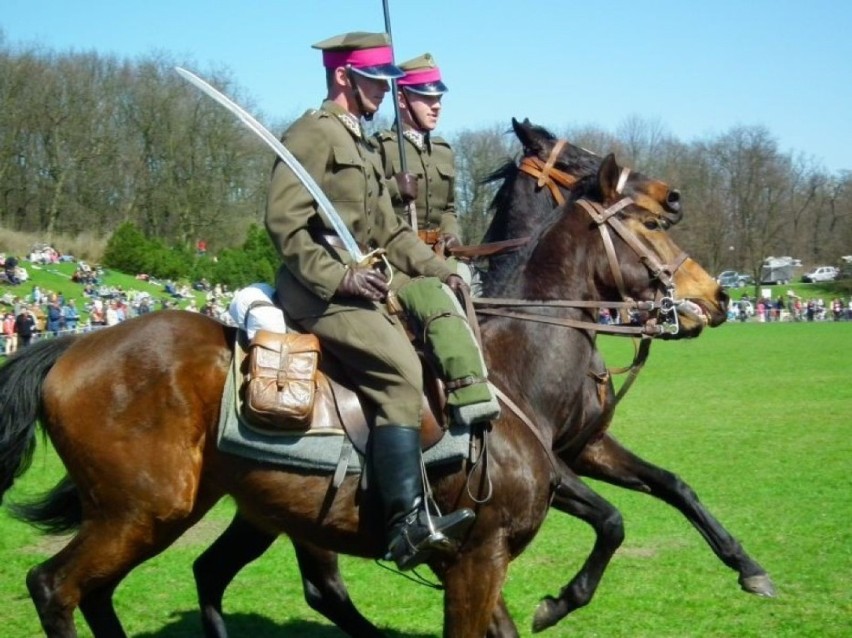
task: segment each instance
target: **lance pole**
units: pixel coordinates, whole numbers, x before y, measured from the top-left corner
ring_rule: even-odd
[[[397,133],[398,150],[400,158],[400,169],[403,173],[407,172],[407,165],[404,142],[403,131],[403,124],[398,97],[397,79],[390,79],[395,122]],[[394,43],[392,33],[388,0],[383,0],[383,6],[385,30],[393,48]],[[405,205],[411,227],[416,231],[418,230],[416,208],[414,202],[409,202]]]

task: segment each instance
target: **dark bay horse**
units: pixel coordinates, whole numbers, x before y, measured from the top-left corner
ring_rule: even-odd
[[[594,527],[598,537],[594,558],[561,591],[558,597],[545,597],[533,621],[536,631],[553,625],[570,612],[590,602],[609,559],[621,541],[622,530],[618,512],[577,480],[574,472],[658,497],[679,510],[697,529],[723,563],[738,573],[741,588],[750,593],[771,596],[775,590],[765,571],[701,504],[693,490],[674,474],[646,462],[622,447],[608,431],[617,401],[611,379],[601,358],[596,355],[591,362],[583,393],[564,438],[554,445],[562,466],[563,479],[554,496],[553,508],[580,517]],[[496,171],[490,179],[503,181],[492,205],[495,213],[484,239],[493,243],[533,235],[557,205],[570,197],[572,188],[584,177],[596,173],[602,158],[556,137],[544,128],[512,119],[513,129],[523,148],[522,158]],[[226,588],[240,568],[261,555],[278,538],[251,525],[238,514],[228,529],[195,563],[194,569],[207,636],[222,638],[221,601]],[[356,609],[345,590],[334,555],[294,541],[307,601],[309,605],[352,636],[381,635]],[[628,195],[658,216],[664,226],[676,224],[682,216],[680,192],[637,171],[621,168],[615,190]],[[487,295],[506,296],[509,280],[526,257],[522,251],[493,255],[483,282]],[[501,600],[488,636],[514,636],[518,634]],[[578,495],[585,506],[577,508]]]
[[[270,534],[284,533],[303,546],[373,558],[383,554],[381,526],[372,501],[360,493],[358,477],[347,477],[330,504],[326,502],[332,476],[283,469],[220,453],[215,446],[219,402],[232,351],[233,330],[195,313],[161,311],[91,334],[40,342],[12,357],[0,370],[0,495],[29,466],[38,418],[65,465],[78,502],[71,508],[61,488],[32,511],[31,522],[81,523],[69,546],[28,573],[27,584],[48,637],[76,636],[72,613],[78,606],[96,637],[125,635],[111,602],[114,589],[135,566],[166,548],[226,493],[233,497],[244,520]],[[585,377],[597,351],[587,331],[565,331],[548,323],[493,317],[482,324],[483,346],[493,382],[520,403],[534,425],[507,409],[488,435],[490,499],[476,504],[467,488],[487,482],[482,466],[471,468],[465,463],[429,471],[437,504],[448,510],[462,505],[476,509],[477,521],[456,556],[432,560],[430,566],[444,586],[444,636],[485,636],[497,607],[509,563],[534,538],[556,489],[580,515],[585,506],[568,479],[572,474],[551,453],[583,397]],[[662,338],[690,338],[725,319],[725,298],[715,281],[673,243],[659,215],[634,203],[617,192],[620,169],[610,155],[537,232],[506,291],[520,299],[548,300],[575,299],[610,301],[624,296],[645,301],[639,319],[649,324],[677,321],[678,331]],[[612,236],[617,262],[610,260],[594,219],[595,214],[617,222],[631,234]],[[546,312],[550,319],[588,317],[591,311],[557,308]],[[667,277],[648,263],[677,264]],[[670,306],[655,302],[675,290],[679,302]]]

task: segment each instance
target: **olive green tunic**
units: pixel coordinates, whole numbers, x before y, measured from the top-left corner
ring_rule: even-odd
[[[292,171],[280,161],[275,164],[268,194],[266,228],[284,263],[277,277],[277,294],[288,315],[304,329],[317,334],[324,347],[340,360],[352,380],[376,406],[376,424],[419,425],[422,396],[422,375],[419,361],[398,320],[388,314],[384,305],[360,299],[339,298],[334,295],[352,258],[345,251],[330,247],[317,238],[319,232],[332,230],[318,211],[316,203]],[[435,276],[443,281],[452,273],[394,212],[381,170],[381,160],[373,147],[345,125],[340,116],[347,112],[332,101],[325,101],[319,110],[309,111],[290,126],[281,140],[321,187],[356,240],[366,248],[384,247],[393,269],[411,276]],[[394,289],[407,277],[399,276],[391,283]]]
[[[415,202],[419,230],[435,230],[461,237],[454,202],[455,176],[454,155],[448,143],[441,138],[429,136],[424,142],[423,149],[419,149],[410,139],[404,138],[407,171],[417,176],[418,182],[418,196]],[[400,156],[396,130],[378,132],[374,137],[382,157],[383,170],[395,209],[399,215],[408,221],[405,206],[401,200],[396,182],[392,177],[401,171]]]

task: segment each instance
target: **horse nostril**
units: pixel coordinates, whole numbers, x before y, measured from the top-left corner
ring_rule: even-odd
[[[670,210],[674,212],[680,212],[680,207],[681,197],[678,190],[670,190],[666,197],[666,207]]]

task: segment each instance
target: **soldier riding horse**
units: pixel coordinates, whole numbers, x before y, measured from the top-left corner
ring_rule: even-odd
[[[64,550],[31,570],[26,581],[47,637],[76,637],[72,611],[78,606],[95,636],[125,635],[111,600],[116,587],[132,569],[170,545],[227,493],[233,497],[241,516],[256,527],[318,549],[374,558],[384,555],[381,513],[370,498],[364,498],[358,476],[347,476],[329,504],[330,474],[275,467],[220,452],[215,445],[222,388],[233,356],[234,330],[196,313],[169,311],[134,319],[107,330],[42,342],[10,359],[0,370],[0,494],[6,492],[31,461],[38,418],[66,467],[76,503],[61,489],[32,510],[34,520],[65,527],[78,523],[78,532]],[[564,331],[558,323],[590,318],[591,309],[553,306],[534,322],[494,316],[483,322],[481,336],[492,382],[517,409],[507,409],[484,436],[489,462],[473,465],[466,461],[431,468],[428,473],[436,503],[447,512],[458,506],[475,509],[477,519],[455,555],[430,559],[429,565],[444,586],[444,636],[474,638],[487,634],[509,565],[538,532],[556,489],[578,510],[583,506],[564,464],[554,457],[551,446],[565,437],[566,418],[585,400],[585,377],[598,352],[585,331]],[[725,320],[726,297],[712,278],[674,244],[659,213],[643,207],[617,192],[620,168],[609,155],[595,175],[580,181],[566,204],[557,209],[523,250],[522,263],[505,289],[511,297],[541,302],[580,298],[607,304],[633,298],[639,322],[659,338],[690,338]],[[599,225],[623,228],[604,241]]]

